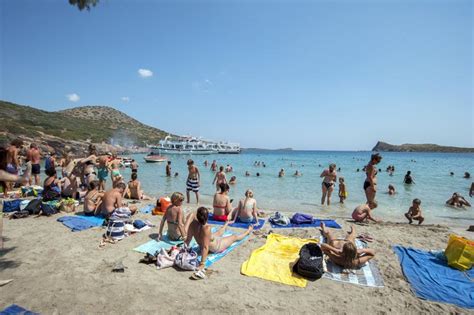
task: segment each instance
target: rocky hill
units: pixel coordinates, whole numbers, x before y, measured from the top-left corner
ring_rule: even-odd
[[[98,106],[79,107],[67,110],[55,112],[50,112],[8,102],[0,101],[0,144],[17,137],[23,138],[27,142],[34,141],[61,151],[68,147],[73,151],[81,151],[91,143],[95,143],[107,147],[112,144],[120,148],[132,146],[144,146],[145,142],[154,143],[165,137],[168,133],[158,129],[143,124],[121,112],[110,107]]]
[[[410,144],[394,145],[379,141],[371,151],[388,152],[432,152],[455,153],[470,153],[474,152],[474,148],[467,148],[447,146],[442,146],[434,144]]]

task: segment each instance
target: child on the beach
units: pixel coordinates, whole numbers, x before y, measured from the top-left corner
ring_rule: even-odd
[[[378,205],[376,201],[372,201],[367,204],[360,205],[353,210],[352,217],[355,222],[368,222],[368,220],[370,220],[376,223],[380,222],[382,221],[376,219],[371,215],[371,211],[377,207]]]
[[[340,203],[344,203],[344,200],[347,198],[348,194],[346,190],[346,187],[344,181],[344,177],[340,177],[339,180],[339,193]]]
[[[419,225],[424,221],[424,217],[422,215],[422,211],[420,205],[421,205],[421,201],[417,198],[413,200],[412,205],[409,209],[407,213],[405,213],[406,218],[409,220],[409,224],[410,224],[414,221],[412,220],[417,220]]]

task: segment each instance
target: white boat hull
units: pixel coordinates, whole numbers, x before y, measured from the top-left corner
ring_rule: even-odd
[[[159,149],[159,154],[168,154],[187,155],[205,155],[216,154],[217,152],[213,150],[181,150],[163,149]]]

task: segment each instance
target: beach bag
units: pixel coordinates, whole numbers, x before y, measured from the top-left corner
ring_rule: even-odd
[[[153,215],[161,215],[165,213],[167,209],[171,204],[171,201],[169,197],[160,197],[159,202],[160,206],[153,209],[152,212]]]
[[[42,205],[42,203],[41,199],[32,199],[28,204],[23,210],[26,211],[28,211],[30,215],[36,215],[40,213]]]
[[[279,212],[275,212],[275,214],[269,217],[269,222],[275,225],[282,226],[288,226],[290,223],[290,219],[286,216],[282,214]]]
[[[146,226],[147,226],[147,224],[141,220],[134,220],[133,224],[133,228],[134,227],[139,230]]]
[[[291,223],[296,224],[311,224],[313,221],[313,217],[310,215],[299,213],[295,213],[291,219]]]
[[[20,211],[20,205],[22,200],[18,199],[15,200],[3,201],[3,212],[7,213],[9,212],[13,212]]]
[[[107,228],[105,236],[113,240],[122,240],[125,236],[125,224],[123,221],[119,220],[118,221],[109,219],[107,224]]]
[[[178,254],[177,255],[174,262],[177,267],[183,270],[193,271],[197,270],[197,268],[199,264],[198,260],[198,256],[196,252],[190,248],[182,248]]]
[[[293,267],[293,272],[294,272],[309,280],[313,281],[321,278],[324,272],[323,263],[323,254],[321,249],[319,245],[315,243],[307,243],[300,249],[299,258],[297,262]]]
[[[175,247],[171,248],[170,253],[168,253],[163,247],[158,254],[158,251],[157,254],[157,259],[156,261],[157,269],[162,269],[166,268],[171,267],[174,265],[176,256],[178,255],[180,251],[178,248]]]
[[[49,189],[44,192],[43,193],[43,201],[48,201],[59,200],[61,197],[61,193],[55,190]]]
[[[460,236],[455,235],[451,234],[449,238],[447,247],[445,251],[445,255],[447,259],[449,266],[453,267],[462,271],[468,270],[473,266],[474,262],[474,242]]]
[[[58,213],[58,211],[56,207],[47,203],[42,203],[41,206],[41,213],[46,216],[50,216]]]

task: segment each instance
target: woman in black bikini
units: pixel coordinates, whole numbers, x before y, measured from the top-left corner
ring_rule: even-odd
[[[320,177],[324,177],[322,184],[322,194],[321,203],[323,206],[327,195],[327,204],[329,207],[330,203],[330,199],[332,192],[333,192],[335,183],[337,178],[337,174],[335,170],[336,168],[336,164],[330,164],[328,169],[324,170],[321,174]]]
[[[375,166],[376,165],[382,160],[382,156],[381,156],[377,153],[371,155],[371,159],[367,166],[366,167],[366,179],[365,179],[363,187],[366,195],[367,203],[373,202],[375,200],[377,180],[376,181],[377,169]]]

